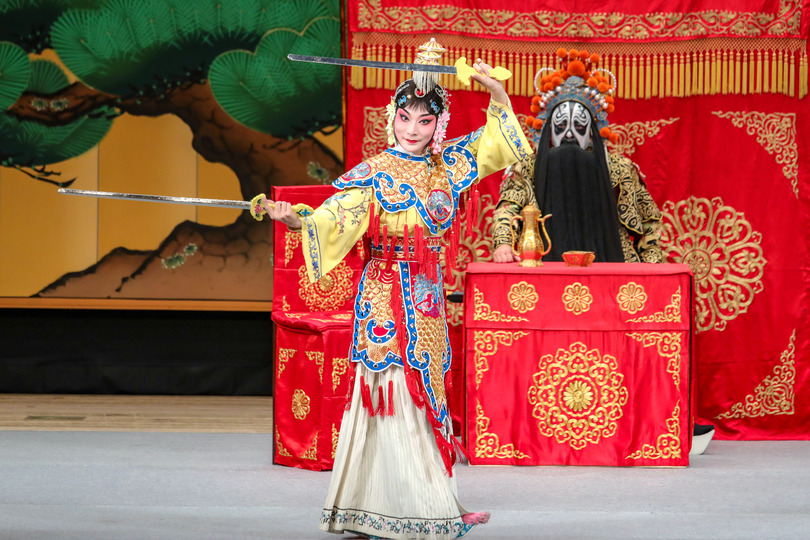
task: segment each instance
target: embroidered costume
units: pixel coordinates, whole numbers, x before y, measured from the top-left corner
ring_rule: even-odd
[[[382,538],[460,538],[475,525],[458,500],[454,475],[455,445],[444,382],[451,360],[439,254],[444,244],[449,261],[458,245],[459,203],[481,178],[528,157],[530,147],[511,108],[491,100],[485,126],[461,138],[432,146],[434,154],[413,155],[393,147],[359,164],[333,183],[340,191],[318,208],[298,211],[302,225],[302,242],[309,278],[316,281],[336,266],[360,238],[370,242],[371,258],[364,269],[354,306],[353,338],[350,353],[355,369],[351,402],[343,417],[330,487],[320,523],[321,530],[337,533],[348,531]]]

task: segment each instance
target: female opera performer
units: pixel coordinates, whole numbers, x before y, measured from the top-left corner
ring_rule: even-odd
[[[314,281],[329,272],[366,233],[371,241],[371,259],[365,267],[354,306],[353,335],[350,357],[356,367],[350,404],[343,417],[330,485],[319,528],[334,533],[351,532],[367,538],[447,539],[460,537],[490,517],[487,512],[469,513],[459,504],[453,469],[456,449],[443,381],[452,360],[445,315],[445,300],[439,258],[443,235],[449,230],[448,253],[458,244],[459,197],[481,178],[515,163],[531,151],[501,83],[489,76],[490,67],[478,59],[473,78],[491,93],[485,126],[457,140],[442,142],[448,115],[446,90],[418,73],[399,87],[389,108],[389,144],[396,145],[358,165],[333,183],[340,191],[315,209],[293,211],[289,202],[263,200],[268,216],[302,232],[303,250],[310,279]],[[417,87],[419,76],[426,87]]]

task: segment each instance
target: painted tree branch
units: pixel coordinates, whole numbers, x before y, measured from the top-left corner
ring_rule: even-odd
[[[190,127],[193,135],[192,145],[197,152],[210,162],[221,163],[233,170],[239,179],[242,193],[247,200],[256,194],[269,191],[271,185],[287,185],[314,184],[320,181],[307,175],[306,167],[300,164],[317,163],[333,179],[343,172],[343,164],[332,151],[313,138],[305,139],[291,148],[288,141],[245,127],[226,114],[215,100],[208,84],[185,84],[168,91],[162,96],[135,98],[121,98],[95,90],[78,81],[53,94],[24,93],[7,112],[20,120],[34,121],[47,125],[64,125],[87,115],[96,113],[106,106],[131,115],[152,117],[167,114],[174,114]]]

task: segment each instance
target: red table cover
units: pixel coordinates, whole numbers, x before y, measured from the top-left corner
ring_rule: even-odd
[[[348,360],[349,346],[351,335],[351,318],[348,312],[315,313],[297,312],[274,312],[272,318],[276,326],[274,384],[274,420],[275,442],[274,463],[313,470],[330,470],[333,465],[342,416],[349,398],[353,368]]]
[[[590,267],[568,267],[562,263],[548,263],[538,268],[523,268],[515,264],[474,263],[468,266],[465,291],[466,387],[466,441],[472,464],[544,465],[687,466],[691,438],[692,277],[688,266],[680,264],[644,264],[598,263]]]

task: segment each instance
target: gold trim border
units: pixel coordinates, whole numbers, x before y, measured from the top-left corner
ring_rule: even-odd
[[[474,34],[480,35],[485,33],[492,37],[537,39],[563,36],[574,39],[643,40],[664,39],[703,38],[713,35],[725,35],[743,37],[797,37],[800,31],[802,0],[781,0],[776,13],[721,10],[708,10],[692,12],[660,12],[636,14],[618,13],[575,13],[543,10],[523,11],[465,8],[443,4],[437,1],[435,5],[383,7],[383,0],[358,0],[356,25],[359,29],[378,32],[416,33],[429,31]]]

